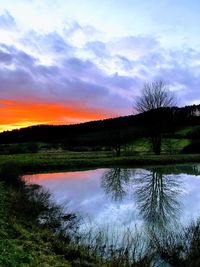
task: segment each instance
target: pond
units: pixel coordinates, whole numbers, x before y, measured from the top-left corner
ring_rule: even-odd
[[[101,169],[54,173],[37,174],[25,176],[27,181],[41,185],[51,193],[55,202],[64,204],[68,213],[75,213],[83,218],[82,223],[80,226],[81,231],[85,231],[89,224],[94,229],[106,229],[110,236],[118,235],[117,243],[124,238],[124,234],[129,228],[129,232],[134,232],[136,228],[139,232],[144,233],[144,238],[155,233],[160,238],[171,232],[176,232],[183,227],[189,226],[192,222],[197,220],[200,216],[200,164],[191,164],[189,165],[184,165],[142,168],[121,168]]]

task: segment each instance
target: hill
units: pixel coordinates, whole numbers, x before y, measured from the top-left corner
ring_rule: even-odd
[[[199,133],[200,118],[199,113],[200,109],[200,105],[193,105],[180,108],[176,107],[170,108],[165,108],[154,110],[139,114],[115,118],[89,122],[72,125],[61,125],[57,126],[49,125],[41,125],[18,129],[10,131],[6,131],[0,134],[0,144],[26,143],[35,142],[41,142],[54,144],[58,144],[62,143],[63,147],[69,149],[73,147],[82,147],[87,146],[92,147],[105,146],[114,146],[118,144],[123,145],[131,142],[140,138],[144,138],[150,135],[149,129],[150,125],[158,119],[162,122],[163,131],[166,136],[177,138],[192,138],[195,134],[198,135]]]

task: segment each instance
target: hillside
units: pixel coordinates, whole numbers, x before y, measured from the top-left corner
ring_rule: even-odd
[[[57,126],[49,125],[41,125],[18,129],[16,130],[0,133],[0,143],[3,144],[20,143],[39,142],[55,144],[59,144],[61,143],[67,148],[78,146],[81,147],[87,146],[92,147],[105,146],[113,146],[117,143],[120,143],[120,145],[127,144],[139,139],[148,137],[150,135],[149,126],[157,120],[161,121],[164,135],[168,137],[177,139],[184,138],[193,138],[195,132],[199,134],[200,117],[199,115],[200,105],[194,105],[192,106],[188,106],[181,108],[176,107],[172,108],[167,108],[155,110],[135,115],[102,120],[73,125],[61,125]]]

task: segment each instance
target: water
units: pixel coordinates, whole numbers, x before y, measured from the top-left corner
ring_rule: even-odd
[[[96,229],[108,229],[110,236],[117,233],[119,241],[127,230],[134,232],[136,228],[141,233],[145,233],[142,238],[146,238],[152,235],[156,235],[161,238],[170,233],[177,232],[183,227],[189,226],[192,222],[197,220],[200,216],[200,164],[192,164],[181,166],[167,166],[151,168],[135,169],[130,168],[126,169],[121,168],[103,169],[57,173],[37,174],[25,176],[25,179],[32,183],[36,183],[41,185],[51,193],[55,202],[65,205],[66,212],[71,213],[75,213],[83,218],[80,228],[84,232],[89,225]]]

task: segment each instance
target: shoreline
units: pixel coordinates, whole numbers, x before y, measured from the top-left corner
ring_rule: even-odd
[[[70,158],[68,153],[57,154],[55,153],[50,153],[49,156],[45,153],[27,154],[5,155],[0,155],[0,166],[8,162],[14,162],[20,165],[23,172],[27,173],[46,171],[57,171],[78,169],[81,168],[81,169],[115,167],[127,167],[132,168],[149,166],[170,165],[182,164],[191,163],[200,163],[200,154],[188,154],[166,155],[137,155],[133,156],[111,157],[84,157],[84,152],[76,152],[76,158]]]

